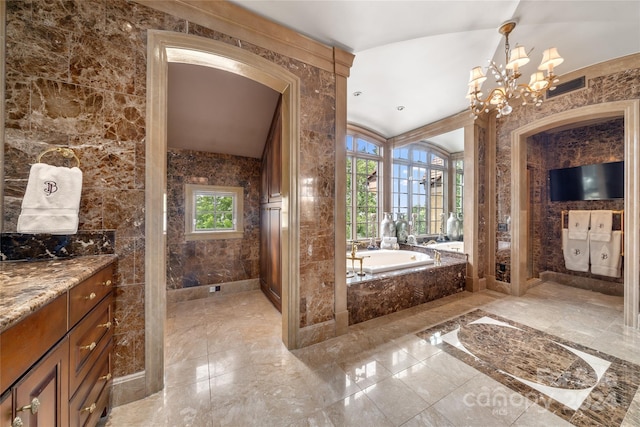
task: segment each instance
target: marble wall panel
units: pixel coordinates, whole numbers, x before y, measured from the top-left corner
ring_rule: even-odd
[[[478,243],[477,266],[477,274],[480,279],[484,278],[486,273],[486,247],[487,243],[486,238],[487,234],[486,229],[487,222],[486,213],[487,202],[486,197],[487,180],[486,175],[487,164],[486,159],[487,134],[485,128],[477,126],[476,129],[478,133],[478,169],[477,202],[478,222],[477,227]]]
[[[56,145],[71,146],[81,159],[85,171],[80,217],[80,232],[114,232],[116,253],[123,257],[118,273],[121,286],[144,286],[144,212],[146,77],[146,32],[150,29],[184,32],[225,42],[259,55],[297,75],[301,79],[300,143],[301,157],[299,181],[312,183],[311,193],[305,201],[309,213],[315,212],[315,218],[302,233],[313,246],[311,255],[301,262],[301,269],[306,272],[300,286],[301,303],[305,305],[306,315],[301,326],[332,319],[334,298],[332,236],[335,160],[335,79],[333,74],[224,34],[126,0],[72,0],[63,2],[48,0],[7,0],[6,109],[4,223],[7,231],[14,231],[30,165],[41,151]],[[145,315],[141,311],[129,326],[119,325],[115,330],[116,375],[128,375],[144,369],[144,329],[140,329]],[[240,268],[254,275],[258,270],[255,246],[239,250],[244,260]],[[139,294],[140,300],[123,299],[120,304],[132,304],[135,308],[127,313],[139,312],[144,296]]]
[[[615,119],[600,124],[582,127],[552,134],[543,139],[539,155],[542,159],[539,176],[535,183],[537,188],[544,196],[541,201],[536,200],[543,216],[538,228],[535,228],[540,236],[541,248],[535,259],[536,271],[550,271],[603,280],[623,284],[623,278],[611,278],[585,273],[566,270],[561,249],[561,211],[566,210],[624,210],[624,199],[589,201],[550,202],[548,194],[547,177],[548,170],[553,169],[624,160],[624,119]],[[620,229],[620,216],[614,216],[614,229]]]
[[[403,272],[383,274],[371,277],[367,276],[364,280],[352,279],[347,288],[347,306],[349,314],[349,326],[399,311],[463,291],[465,287],[466,262],[460,259],[443,255],[443,266],[431,266]]]
[[[56,235],[40,234],[36,235],[17,233],[0,233],[0,261],[41,260],[94,255],[102,255],[118,253],[115,244],[115,234],[111,231],[101,231],[97,232],[83,231],[73,235]]]
[[[168,245],[167,276],[167,289],[177,289],[259,278],[259,258],[260,220],[259,215],[260,159],[175,149],[169,148],[167,156],[168,189],[167,194],[167,239]],[[185,186],[190,183],[225,186],[239,186],[244,188],[244,210],[243,217],[245,233],[243,239],[231,239],[186,241],[184,237],[185,227]]]
[[[503,222],[505,218],[511,215],[511,132],[526,124],[557,113],[585,106],[606,102],[636,99],[640,96],[640,68],[632,68],[626,70],[588,79],[586,88],[548,99],[539,107],[514,105],[511,115],[497,120],[496,133],[496,222]],[[510,274],[498,275],[498,263],[507,264],[506,273],[510,270],[510,254],[500,249],[501,242],[505,246],[510,240],[510,233],[497,232],[495,237],[497,242],[496,265],[496,279],[510,281]],[[559,160],[559,164],[569,159],[565,157]]]
[[[198,35],[238,46],[281,66],[299,77],[301,81],[300,96],[301,113],[300,120],[300,159],[298,179],[300,186],[300,199],[301,215],[307,212],[307,218],[316,217],[311,223],[303,224],[302,218],[300,227],[301,243],[301,259],[304,255],[309,242],[313,242],[313,248],[333,248],[333,237],[326,234],[324,230],[333,229],[335,185],[335,78],[333,74],[218,32],[195,24],[190,24],[188,30],[190,34]],[[300,327],[308,327],[316,322],[323,322],[333,318],[334,293],[333,286],[333,273],[330,278],[318,272],[332,270],[334,266],[334,259],[319,260],[307,258],[300,261]],[[321,286],[330,282],[332,286]],[[318,268],[318,262],[325,264]]]

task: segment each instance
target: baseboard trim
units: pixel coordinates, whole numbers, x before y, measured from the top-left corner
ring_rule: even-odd
[[[121,377],[114,378],[112,385],[111,400],[111,406],[114,407],[120,406],[146,397],[146,388],[145,371],[141,371],[136,373]]]
[[[223,295],[260,289],[260,282],[258,278],[250,279],[206,285],[179,289],[171,289],[167,290],[167,303],[173,303],[213,297],[219,297]],[[209,288],[212,286],[216,286],[220,287],[220,290],[216,292],[210,292]]]
[[[298,335],[298,348],[302,348],[314,344],[327,340],[336,336],[336,324],[335,320],[331,320],[313,325],[304,328],[300,328]]]
[[[619,283],[610,281],[587,277],[576,276],[564,273],[545,271],[540,273],[540,279],[544,282],[551,281],[563,285],[603,293],[601,294],[616,296],[624,296],[624,283]]]

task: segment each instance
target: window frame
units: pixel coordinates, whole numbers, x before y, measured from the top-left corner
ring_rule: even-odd
[[[464,158],[462,153],[458,153],[451,156],[450,160],[453,173],[453,211],[460,215],[464,215]]]
[[[229,239],[236,239],[244,237],[244,206],[243,202],[244,194],[244,187],[221,186],[194,184],[185,184],[185,241],[202,240]],[[216,196],[231,196],[233,200],[233,211],[232,216],[234,225],[234,229],[230,230],[218,230],[214,229],[200,230],[195,230],[196,218],[196,197],[204,193]]]
[[[377,166],[375,180],[376,190],[376,207],[375,218],[371,219],[367,218],[365,227],[366,233],[365,237],[359,237],[357,233],[358,227],[357,216],[357,189],[347,187],[347,195],[351,190],[351,206],[346,202],[346,214],[351,219],[346,221],[346,226],[345,231],[347,240],[357,241],[361,241],[379,237],[379,225],[382,218],[384,195],[384,157],[386,145],[386,141],[375,135],[362,129],[351,126],[349,126],[345,141],[346,159],[346,167],[345,174],[348,174],[349,163],[351,163],[351,184],[356,183],[358,174],[356,165],[358,160],[372,161],[377,162]],[[357,151],[357,142],[358,138],[377,147],[378,151],[378,155],[365,153]],[[347,141],[350,136],[353,142],[353,150],[347,150]],[[351,232],[350,234],[348,228],[351,225]]]
[[[441,228],[447,221],[442,214],[448,214],[450,182],[449,174],[452,161],[452,155],[427,141],[420,141],[412,143],[394,147],[391,151],[391,180],[390,202],[391,210],[395,213],[404,213],[407,220],[412,222],[412,233],[416,232],[411,215],[413,208],[414,194],[413,190],[414,168],[425,169],[424,179],[429,179],[433,171],[440,171],[442,178],[442,206],[437,208],[441,213],[439,222]],[[430,231],[435,220],[437,226],[438,219],[432,219],[432,212],[433,208],[431,204],[431,186],[428,190],[426,187],[424,193],[418,193],[425,197],[425,218],[418,218],[418,222],[425,222],[425,233],[415,234],[417,238],[437,235],[440,233]],[[398,207],[400,193],[396,191],[396,180],[402,180],[394,175],[397,165],[407,168],[407,207]],[[418,162],[414,160],[413,151],[418,151],[426,153],[426,162]],[[408,153],[407,159],[396,158],[396,150],[407,149]],[[439,166],[431,162],[432,155],[442,159],[445,165]]]

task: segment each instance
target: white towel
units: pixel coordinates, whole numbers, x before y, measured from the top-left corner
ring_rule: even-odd
[[[584,240],[569,239],[569,229],[562,229],[562,246],[565,263],[565,267],[569,270],[585,272],[589,272],[589,241],[588,237]]]
[[[611,241],[613,217],[613,211],[609,210],[595,210],[591,212],[591,222],[590,241],[600,241],[607,242]]]
[[[587,240],[590,222],[591,211],[575,210],[570,210],[568,216],[568,221],[569,239],[578,240]]]
[[[613,231],[609,242],[598,241],[594,242],[592,241],[590,245],[591,269],[591,273],[604,276],[619,278],[621,275],[621,267],[622,263],[621,254],[622,231]]]
[[[78,168],[57,167],[42,163],[37,163],[32,165],[22,205],[22,210],[18,220],[17,231],[22,233],[73,234],[77,233],[78,223],[78,215],[82,185],[82,171]]]

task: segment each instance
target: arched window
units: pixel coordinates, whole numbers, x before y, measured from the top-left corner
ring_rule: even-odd
[[[412,222],[412,233],[418,236],[431,235],[443,233],[442,227],[447,218],[444,218],[447,204],[448,172],[449,157],[446,153],[424,142],[419,142],[392,150],[393,163],[392,174],[392,208],[394,213],[404,214],[408,220]]]
[[[380,214],[382,203],[382,180],[383,146],[384,142],[366,134],[350,129],[346,141],[346,149],[347,153],[346,166],[347,189],[346,194],[346,220],[347,226],[346,233],[347,239],[352,240],[365,239],[378,236],[378,225],[381,218]]]

